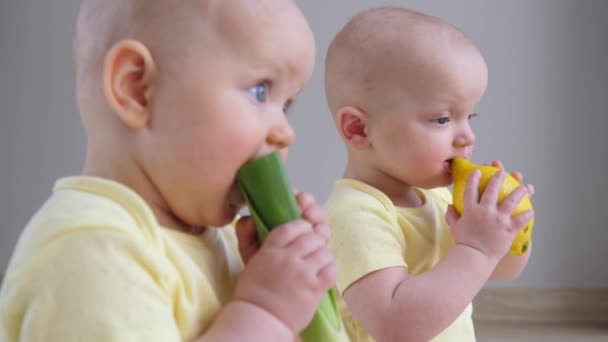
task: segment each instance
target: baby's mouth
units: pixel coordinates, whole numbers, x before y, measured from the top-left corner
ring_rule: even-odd
[[[447,160],[444,163],[444,167],[447,171],[447,172],[451,174],[452,164],[453,160],[452,158]]]
[[[231,188],[231,189],[228,195],[228,205],[231,210],[232,211],[237,212],[241,210],[245,204],[245,200],[243,196],[237,183],[235,182]]]

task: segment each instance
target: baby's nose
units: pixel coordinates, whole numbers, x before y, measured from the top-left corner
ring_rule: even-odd
[[[278,149],[282,149],[286,147],[292,143],[294,139],[295,134],[291,126],[286,122],[280,124],[272,126],[267,134],[266,143],[271,146],[275,147]]]
[[[454,142],[455,146],[461,147],[465,147],[470,146],[475,144],[476,138],[474,133],[469,129],[467,129],[467,130],[463,132],[456,137]]]

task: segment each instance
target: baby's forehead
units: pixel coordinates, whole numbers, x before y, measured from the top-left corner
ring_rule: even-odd
[[[314,60],[314,37],[304,17],[296,6],[281,6],[270,8],[261,6],[262,14],[248,8],[228,9],[219,14],[210,21],[218,33],[218,37],[221,41],[220,45],[224,46],[229,52],[250,62],[266,66],[280,68],[290,68],[295,67],[308,59]],[[309,60],[306,64],[310,64]]]

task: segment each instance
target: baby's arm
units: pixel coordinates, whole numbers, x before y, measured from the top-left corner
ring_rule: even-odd
[[[297,335],[310,321],[324,294],[335,284],[336,274],[334,259],[327,249],[329,230],[324,209],[316,204],[313,197],[308,194],[301,194],[296,197],[302,211],[302,220],[293,221],[273,229],[258,251],[252,255],[243,247],[251,242],[243,239],[254,239],[253,229],[249,229],[252,234],[239,234],[240,250],[248,264],[240,277],[235,290],[234,299],[221,312],[206,334],[196,341],[287,341],[297,339]],[[247,220],[247,225],[253,224],[251,220]],[[240,229],[247,229],[241,224]]]
[[[512,218],[510,215],[525,193],[525,189],[521,188],[515,191],[500,205],[496,205],[499,185],[505,176],[501,171],[493,178],[479,201],[477,191],[480,173],[474,172],[467,183],[465,194],[465,209],[462,217],[455,216],[453,207],[447,221],[452,228],[456,244],[444,258],[430,271],[415,277],[409,277],[405,268],[399,267],[384,269],[368,275],[352,284],[344,293],[344,298],[355,317],[377,341],[392,341],[396,340],[417,341],[428,341],[446,328],[467,306],[488,279],[501,257],[505,255],[514,236],[533,215],[530,211]]]
[[[531,252],[532,246],[531,242],[527,251],[524,255],[518,256],[508,253],[502,258],[495,268],[491,276],[490,275],[490,280],[495,281],[509,281],[513,280],[518,277],[520,273],[524,270],[528,262]]]
[[[202,336],[195,342],[218,341],[294,341],[296,335],[288,326],[266,310],[256,305],[240,300],[234,300],[224,307],[217,319],[204,336]]]

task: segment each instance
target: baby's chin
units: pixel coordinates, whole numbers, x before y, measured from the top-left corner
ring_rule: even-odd
[[[451,170],[451,162],[445,161],[441,168],[436,171],[435,175],[431,175],[425,182],[414,185],[417,187],[425,189],[430,189],[442,187],[447,187],[453,185],[453,178]]]
[[[225,196],[223,201],[217,201],[211,206],[207,206],[206,213],[205,215],[199,216],[198,224],[208,227],[213,227],[220,228],[232,223],[239,213],[247,205],[238,187],[232,187],[230,191]]]

